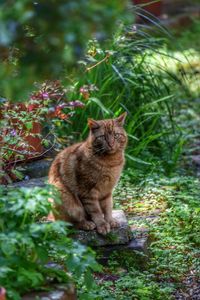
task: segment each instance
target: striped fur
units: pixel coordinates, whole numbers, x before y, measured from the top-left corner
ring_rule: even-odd
[[[112,219],[112,191],[120,176],[124,163],[124,152],[127,142],[127,137],[123,126],[126,115],[124,112],[119,118],[96,121],[91,119],[87,120],[90,131],[88,138],[83,142],[70,146],[59,153],[53,162],[49,174],[49,182],[58,188],[61,193],[62,204],[57,207],[59,214],[56,218],[71,222],[78,228],[86,230],[93,230],[95,227],[100,234],[107,234],[110,230],[110,228],[118,226],[117,220]]]

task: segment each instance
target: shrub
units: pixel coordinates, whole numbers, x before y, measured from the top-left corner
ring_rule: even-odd
[[[41,221],[41,219],[46,217],[52,209],[51,204],[48,200],[50,193],[54,199],[58,199],[58,195],[50,187],[44,188],[25,189],[27,188],[5,190],[1,188],[0,193],[1,200],[0,205],[0,286],[4,286],[7,290],[8,295],[8,299],[17,300],[27,291],[50,288],[54,282],[59,282],[63,283],[70,282],[74,282],[82,277],[84,285],[92,287],[92,282],[91,271],[97,270],[98,266],[94,258],[94,253],[89,249],[70,238],[69,235],[71,232],[69,225],[61,221],[49,222]],[[51,263],[59,263],[61,267],[53,268]]]
[[[85,101],[86,106],[85,110],[72,119],[73,123],[72,128],[74,132],[81,133],[81,138],[85,137],[87,127],[83,128],[83,124],[87,125],[87,117],[98,118],[105,118],[117,116],[124,110],[128,112],[127,124],[126,128],[129,138],[129,145],[127,151],[128,163],[138,167],[146,167],[151,169],[159,165],[170,173],[172,171],[180,154],[183,142],[179,128],[177,128],[175,119],[176,113],[176,97],[172,92],[178,83],[175,78],[171,77],[170,73],[164,69],[161,70],[155,59],[151,59],[161,45],[159,39],[155,38],[135,27],[126,29],[123,25],[110,43],[109,51],[100,47],[97,41],[90,41],[87,53],[85,60],[80,62],[83,66],[82,76],[79,75],[75,84],[75,89],[72,93],[72,97]],[[78,116],[79,121],[75,121]]]
[[[7,183],[17,178],[22,179],[20,172],[18,172],[16,167],[18,163],[37,157],[41,157],[44,153],[55,146],[59,137],[57,135],[57,124],[61,125],[65,128],[70,125],[69,118],[75,113],[78,108],[83,108],[84,104],[80,101],[70,101],[67,95],[67,92],[58,80],[56,81],[48,81],[37,87],[37,91],[33,92],[29,100],[24,103],[19,103],[13,104],[5,101],[2,103],[0,117],[0,125],[2,129],[0,133],[1,161],[0,183]],[[43,149],[43,144],[47,148]]]

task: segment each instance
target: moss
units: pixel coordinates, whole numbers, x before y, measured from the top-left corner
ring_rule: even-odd
[[[112,243],[117,241],[118,239],[118,234],[113,232],[109,232],[105,237],[107,241]]]
[[[117,262],[117,265],[126,269],[134,268],[140,270],[145,270],[147,266],[148,260],[148,256],[146,255],[142,252],[130,249],[122,249],[122,248],[118,250],[115,250],[109,259],[109,264],[111,265],[114,263],[112,262]]]

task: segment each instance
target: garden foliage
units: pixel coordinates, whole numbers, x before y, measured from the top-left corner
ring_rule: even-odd
[[[152,169],[156,166],[160,165],[166,172],[170,173],[174,168],[182,148],[183,140],[181,136],[181,132],[176,123],[176,118],[177,110],[175,89],[179,86],[179,81],[164,68],[162,70],[156,60],[156,50],[159,46],[162,53],[162,40],[154,37],[149,33],[145,34],[144,30],[137,26],[128,27],[121,25],[112,40],[107,44],[107,48],[100,46],[95,39],[89,42],[85,59],[79,62],[82,66],[82,72],[76,78],[70,97],[76,99],[77,97],[85,103],[85,110],[77,112],[72,121],[72,126],[69,127],[70,131],[79,132],[81,138],[86,137],[87,127],[87,117],[99,119],[114,117],[124,111],[128,111],[126,130],[128,134],[129,140],[128,148],[126,152],[128,163],[140,168]],[[163,51],[163,56],[168,55]],[[80,122],[75,122],[77,117]],[[85,124],[84,131],[82,125]],[[155,58],[150,60],[151,56]]]
[[[0,203],[0,285],[7,289],[8,299],[15,300],[21,299],[21,296],[25,293],[32,290],[46,290],[51,289],[54,283],[73,283],[81,280],[86,289],[92,286],[92,282],[91,271],[98,270],[98,266],[94,258],[94,253],[68,236],[72,232],[69,225],[61,221],[51,222],[45,220],[52,209],[52,205],[48,200],[50,194],[55,200],[58,199],[58,194],[50,188],[43,188],[25,189],[27,188],[5,190],[1,188],[0,193],[1,202]]]
[[[169,178],[155,174],[140,181],[137,187],[133,182],[133,170],[128,170],[121,180],[115,192],[115,205],[117,209],[124,209],[129,219],[130,224],[136,228],[145,230],[149,230],[151,244],[148,248],[148,260],[144,253],[135,251],[138,256],[136,260],[130,257],[130,252],[121,256],[119,252],[113,254],[111,258],[109,267],[105,267],[102,276],[102,280],[97,280],[99,283],[99,287],[94,294],[94,299],[117,299],[124,300],[128,299],[143,300],[163,300],[174,299],[175,292],[180,289],[186,295],[188,295],[185,290],[186,287],[184,281],[187,277],[194,280],[198,280],[200,273],[199,247],[200,243],[199,233],[200,229],[200,213],[199,196],[200,188],[199,179],[191,176],[181,176],[177,174],[173,177]]]
[[[51,149],[60,144],[58,141],[59,135],[56,129],[57,129],[56,123],[61,124],[65,127],[69,124],[70,117],[75,113],[75,109],[80,108],[84,108],[84,104],[80,101],[69,101],[67,98],[66,91],[59,81],[47,81],[41,85],[37,86],[37,90],[32,93],[26,102],[14,104],[7,101],[2,102],[0,117],[0,126],[2,129],[0,132],[0,153],[1,157],[0,166],[0,183],[8,183],[17,178],[23,180],[23,176],[15,166],[26,160],[30,160],[34,158],[39,158]]]
[[[185,141],[178,126],[188,127],[188,133],[186,137],[190,137],[199,136],[199,129],[195,126],[199,119],[195,111],[185,109],[191,104],[176,99],[190,92],[191,82],[195,82],[192,72],[186,87],[182,74],[190,64],[186,62],[183,69],[179,56],[174,59],[174,55],[163,50],[161,40],[152,36],[147,28],[142,25],[128,27],[118,22],[116,31],[116,20],[124,10],[126,1],[104,1],[100,4],[96,1],[34,1],[25,0],[21,1],[3,1],[0,5],[0,26],[1,30],[0,43],[1,56],[0,83],[1,98],[0,125],[3,129],[0,135],[1,150],[0,175],[4,176],[6,163],[15,167],[12,163],[13,153],[17,153],[17,160],[23,158],[23,153],[18,151],[25,138],[20,133],[23,128],[28,136],[35,121],[41,122],[46,135],[53,136],[51,140],[39,134],[45,147],[59,142],[59,149],[86,137],[88,132],[87,118],[99,119],[115,117],[125,110],[128,114],[126,128],[130,140],[126,152],[127,164],[133,168],[122,180],[115,193],[116,207],[124,209],[131,218],[133,212],[140,216],[152,209],[159,209],[161,218],[153,224],[148,224],[153,242],[151,248],[151,260],[146,271],[142,272],[133,266],[127,272],[114,259],[108,272],[117,274],[119,280],[100,283],[97,289],[93,287],[91,271],[99,270],[92,251],[69,238],[71,231],[70,226],[63,222],[49,223],[44,220],[52,209],[48,199],[50,194],[55,193],[49,188],[0,190],[0,286],[4,286],[8,292],[8,299],[18,300],[25,293],[31,290],[46,289],[54,282],[79,282],[80,292],[80,299],[113,299],[113,290],[117,299],[168,299],[187,273],[194,268],[199,272],[198,260],[199,256],[199,181],[189,177],[164,178],[160,179],[158,175],[147,177],[146,186],[141,186],[148,171],[172,174],[179,158]],[[5,97],[12,101],[25,99],[29,112],[9,110],[4,110],[7,104]],[[28,96],[27,90],[33,90],[33,81],[40,82],[49,78],[54,80],[61,78],[64,88],[60,90],[60,82],[42,83],[37,91]],[[12,127],[12,118],[19,119],[17,129]],[[49,262],[59,264],[62,268],[53,268]],[[195,53],[195,70],[199,71]],[[135,186],[136,179],[141,185]],[[198,88],[193,95],[198,96]],[[191,117],[196,116],[195,124]],[[19,178],[19,173],[12,169]],[[171,64],[175,67],[172,73]],[[178,116],[179,110],[183,114]],[[5,115],[2,119],[2,110]],[[112,37],[113,28],[115,33]]]
[[[114,0],[110,1],[97,1],[85,0],[75,1],[67,0],[51,1],[40,0],[36,1],[26,0],[8,0],[0,2],[0,55],[1,63],[0,76],[1,80],[0,87],[0,95],[15,101],[26,97],[28,91],[30,91],[34,82],[40,80],[53,79],[59,79],[62,77],[69,76],[69,70],[76,65],[76,61],[83,54],[87,41],[93,36],[97,36],[99,40],[105,40],[114,30],[118,19],[127,16],[126,4],[127,0],[118,1]]]

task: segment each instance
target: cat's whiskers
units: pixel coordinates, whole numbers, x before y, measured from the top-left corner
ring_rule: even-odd
[[[94,155],[95,154],[97,154],[106,152],[104,147],[98,149],[95,149]]]

